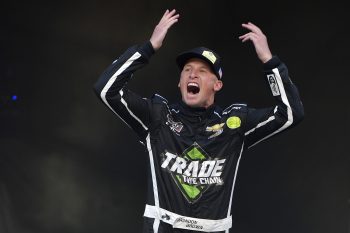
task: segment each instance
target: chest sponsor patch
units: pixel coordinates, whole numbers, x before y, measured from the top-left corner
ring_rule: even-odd
[[[213,159],[196,143],[188,148],[180,155],[175,154],[168,152],[162,153],[163,159],[161,167],[171,173],[173,179],[177,186],[189,203],[193,203],[197,201],[208,188],[212,185],[221,185],[224,183],[221,176],[225,163],[226,159]]]

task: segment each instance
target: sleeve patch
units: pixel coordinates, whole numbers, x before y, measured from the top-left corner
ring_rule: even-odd
[[[274,74],[268,74],[267,76],[268,82],[270,86],[273,96],[278,96],[280,95],[280,91],[278,86],[276,78]]]

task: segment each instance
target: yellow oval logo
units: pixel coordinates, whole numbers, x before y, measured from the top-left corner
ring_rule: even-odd
[[[233,129],[240,127],[241,123],[241,122],[240,118],[236,116],[231,116],[233,117],[229,117],[226,122],[226,123],[228,127],[228,128]]]

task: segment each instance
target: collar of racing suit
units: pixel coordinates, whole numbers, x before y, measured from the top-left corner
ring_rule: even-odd
[[[188,121],[195,123],[202,122],[212,117],[215,110],[219,110],[217,109],[219,108],[215,103],[208,107],[209,108],[199,107],[191,107],[187,105],[182,101],[179,101],[178,107],[179,105],[180,114],[184,116]]]

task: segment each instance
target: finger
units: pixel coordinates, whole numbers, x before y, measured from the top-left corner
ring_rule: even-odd
[[[249,40],[254,41],[254,37],[250,36],[247,37],[242,40],[242,42],[245,42]]]
[[[168,30],[171,26],[177,22],[178,22],[178,17],[173,17],[175,18],[169,19],[159,24],[160,27],[166,30]]]
[[[262,31],[255,25],[250,22],[246,23],[248,24],[243,23],[242,26],[243,27],[249,30],[250,30],[255,33],[262,34]]]
[[[168,22],[168,21],[173,19],[174,18],[178,18],[179,16],[179,14],[177,14],[175,15],[176,10],[175,9],[170,12],[167,10],[168,12],[164,15],[160,21],[160,23],[164,23]]]
[[[164,13],[162,17],[163,19],[169,12],[168,8]]]
[[[247,37],[241,40],[242,44],[243,43],[252,39],[249,37]]]
[[[243,27],[253,32],[258,33],[257,29],[252,25],[243,23],[242,26]]]
[[[242,43],[248,41],[246,40],[251,40],[251,37],[247,36],[249,37],[245,37],[242,41]]]
[[[168,19],[171,20],[179,18],[180,15],[178,14],[174,15],[173,16]]]
[[[170,23],[173,24],[174,21],[177,22],[179,18],[179,14],[176,15],[170,18],[165,21],[164,20],[164,24],[166,24],[166,25]]]
[[[168,22],[166,26],[168,28],[169,28],[173,25],[178,22],[178,21],[177,17],[176,19],[174,19]]]
[[[248,24],[254,27],[256,31],[262,34],[263,34],[262,30],[257,26],[254,24],[250,22],[248,22]]]
[[[243,39],[244,38],[248,35],[246,34],[239,36],[239,39]]]
[[[170,21],[168,26],[170,27],[177,22],[178,22],[178,19],[173,19],[175,20]]]
[[[168,8],[164,13],[158,24],[159,24],[163,23],[166,19],[169,12]]]
[[[162,27],[167,28],[167,29],[175,23],[178,22],[178,17],[174,17],[176,18],[169,19],[160,23],[159,26]]]
[[[179,19],[179,15],[177,16],[175,18],[175,16],[169,19],[168,19],[166,23],[170,23],[174,21],[177,21]]]
[[[254,41],[253,42],[257,40],[257,36],[255,34],[251,33],[252,34],[248,34],[242,38],[242,42],[246,42],[248,40]]]
[[[168,11],[167,16],[167,18],[169,18],[173,16],[176,12],[176,9],[172,9],[174,10]]]
[[[169,18],[174,14],[175,14],[176,10],[174,8],[171,12],[168,8],[164,13],[161,19],[162,20]]]
[[[247,36],[256,35],[252,32],[248,32],[250,33],[247,33],[243,35],[239,36],[239,39],[243,39],[247,37]]]

